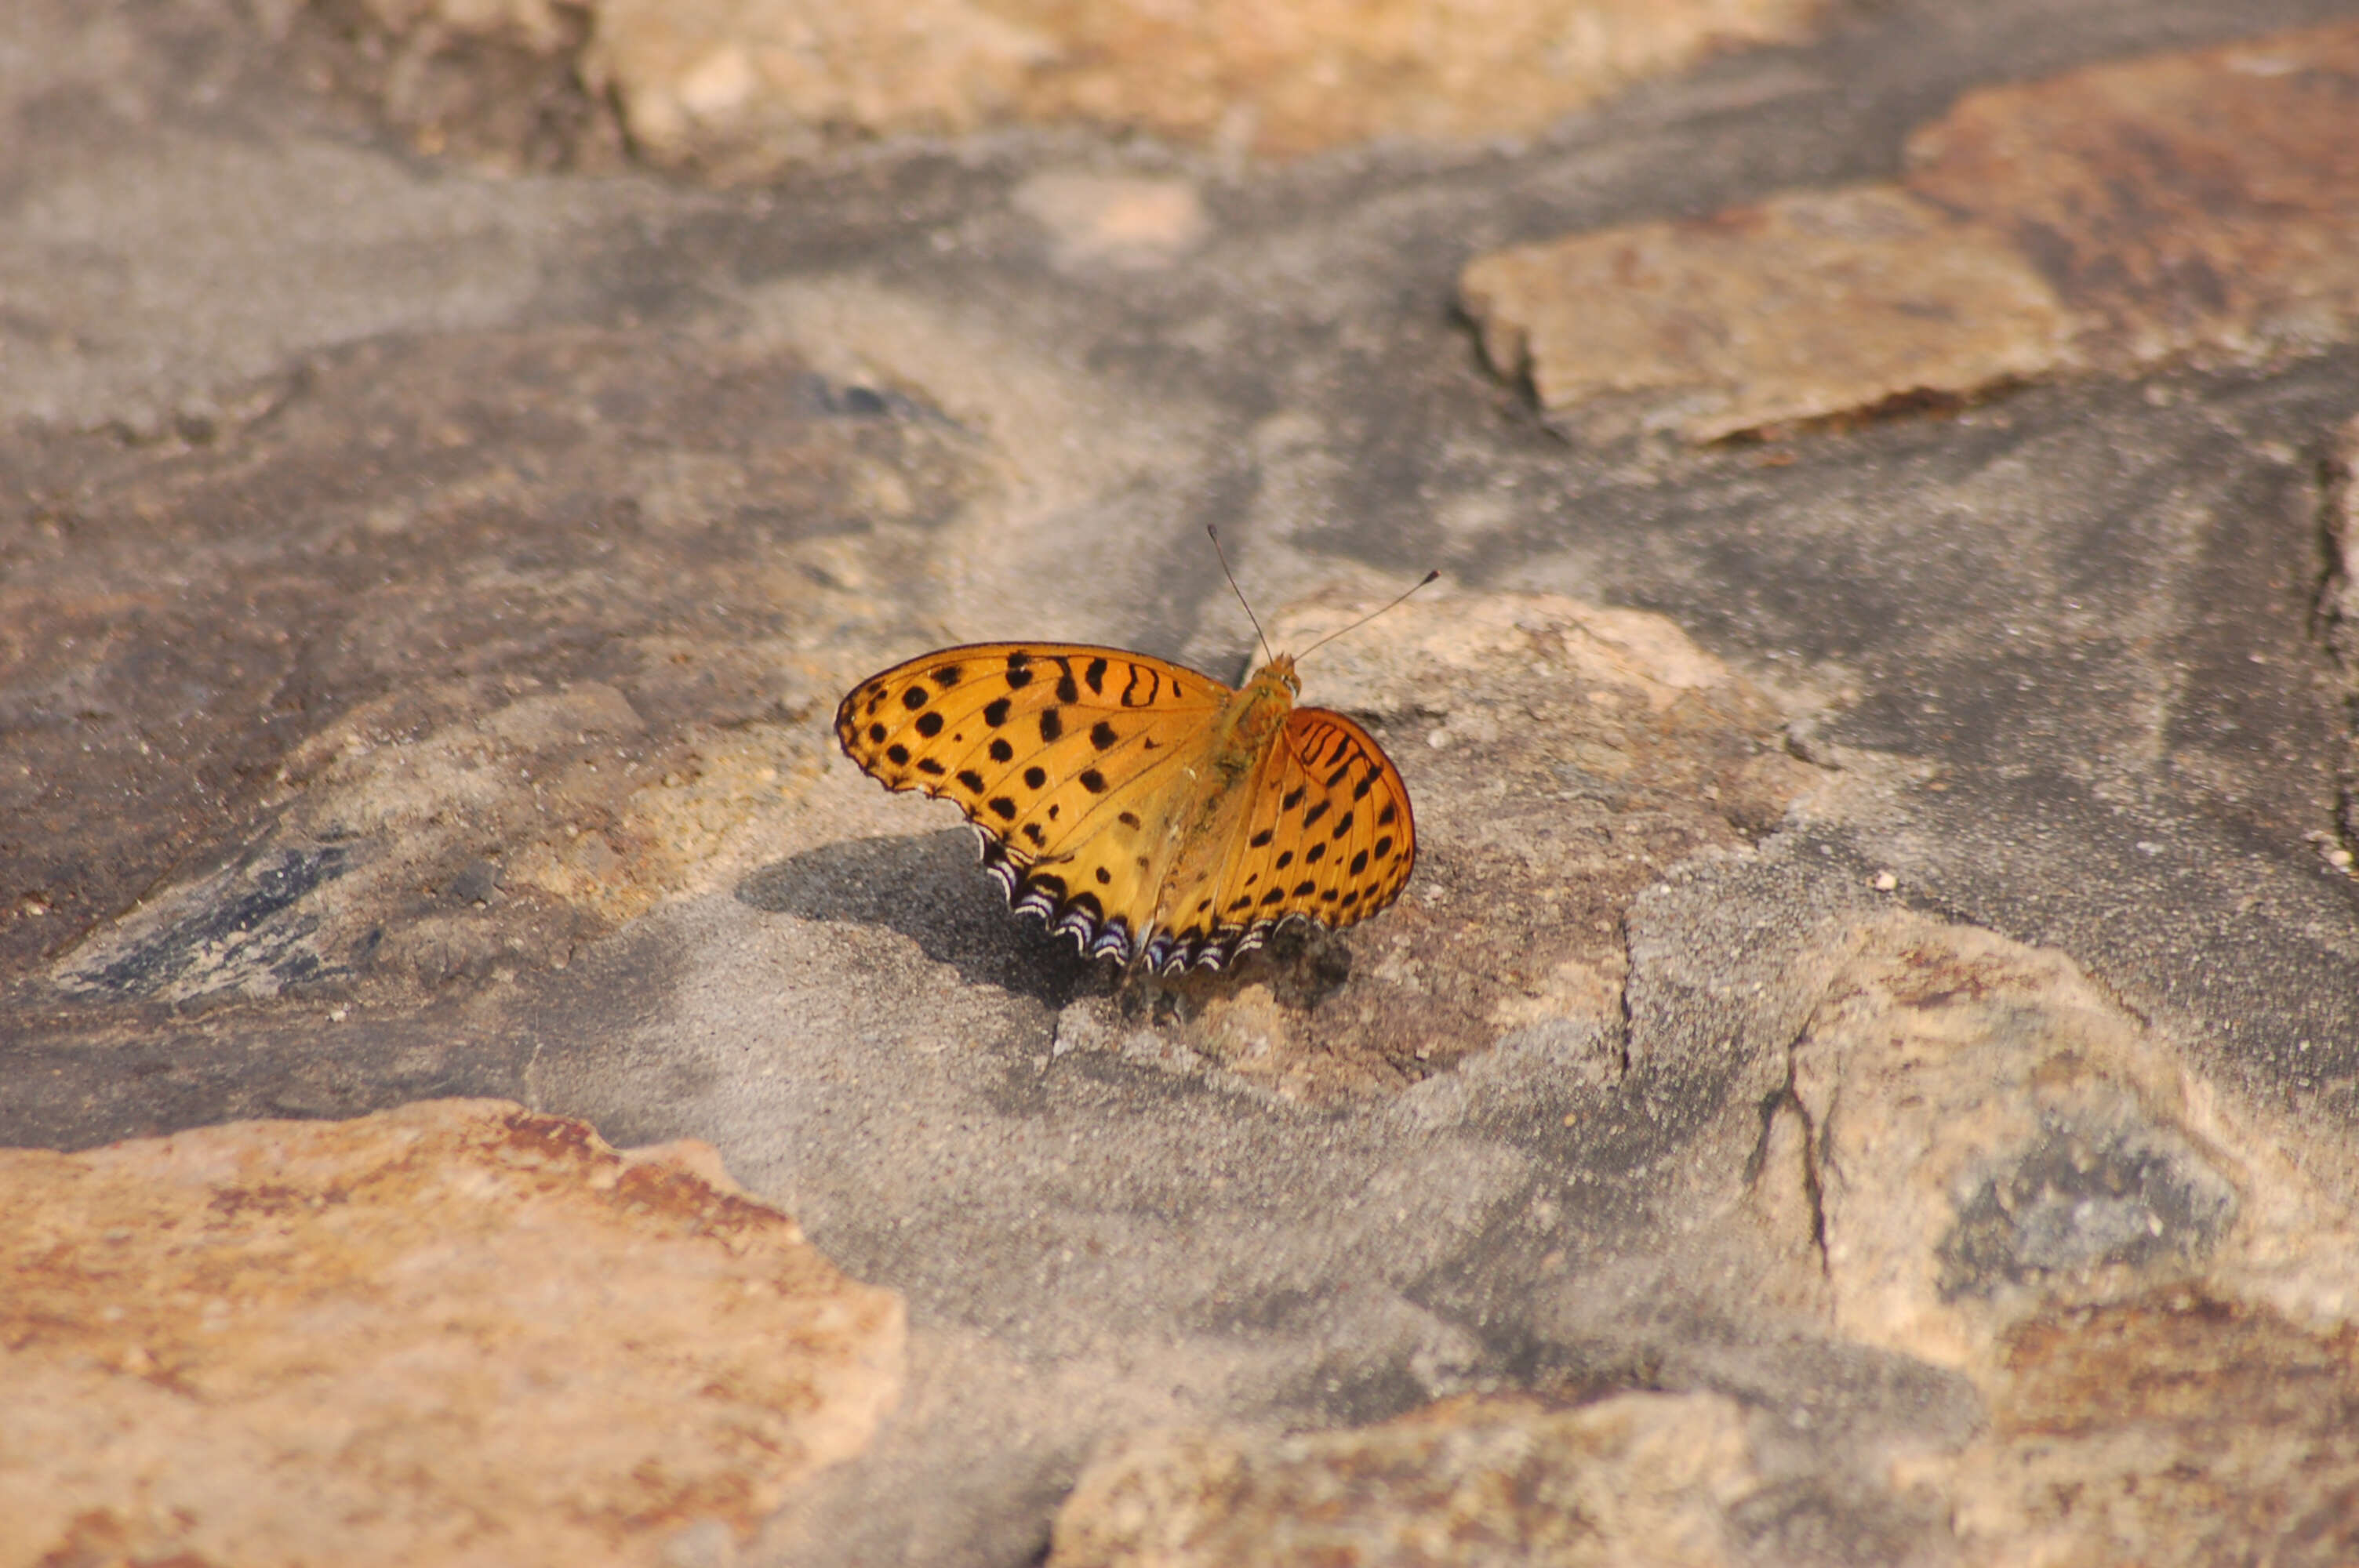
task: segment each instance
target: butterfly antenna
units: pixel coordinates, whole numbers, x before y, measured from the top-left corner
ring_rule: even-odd
[[[1363,625],[1397,606],[1419,590],[1438,579],[1440,572],[1436,568],[1387,604],[1322,637],[1296,656],[1299,661],[1326,643]]]
[[[1266,658],[1274,661],[1276,656],[1250,604],[1242,591],[1226,559],[1215,525],[1207,523],[1207,533],[1212,543],[1227,580],[1254,625]]]

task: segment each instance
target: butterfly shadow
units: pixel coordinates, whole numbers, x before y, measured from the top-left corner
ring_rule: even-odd
[[[963,979],[1034,999],[1050,1009],[1061,1009],[1077,995],[1103,990],[1110,983],[1107,965],[1082,957],[1070,938],[1050,936],[1035,920],[1015,918],[994,881],[980,869],[971,832],[953,829],[920,837],[862,839],[826,845],[762,868],[744,877],[734,892],[738,901],[753,908],[802,918],[884,927],[913,939],[929,958],[953,966]]]

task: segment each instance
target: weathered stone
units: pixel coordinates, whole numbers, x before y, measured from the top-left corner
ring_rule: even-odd
[[[2337,1191],[2349,1162],[2299,1147],[2299,1133],[2265,1125],[2194,1074],[2060,957],[1908,915],[1861,931],[1793,1047],[1793,1089],[1811,1133],[1810,1192],[1819,1210],[1832,1322],[1843,1334],[1968,1370],[1990,1402],[1989,1431],[1955,1457],[1911,1459],[1904,1474],[1950,1498],[1968,1561],[2203,1563],[2278,1529],[2302,1561],[2336,1562],[2359,1541],[2359,1443],[2351,1423],[2359,1398],[2359,1224]]]
[[[612,162],[614,128],[600,108],[611,94],[635,152],[658,165],[723,180],[759,178],[820,156],[851,136],[953,135],[995,125],[1077,122],[1273,157],[1292,157],[1386,135],[1451,139],[1530,134],[1627,84],[1676,70],[1717,47],[1798,38],[1817,17],[1820,0],[1609,0],[1570,16],[1548,5],[1375,4],[1368,0],[1299,0],[1279,7],[1212,0],[1152,7],[1074,5],[1057,0],[932,0],[893,5],[814,5],[806,0],[603,0],[571,5],[524,0],[336,0],[300,34],[312,68],[372,103],[427,150],[453,149],[528,166]]]
[[[1986,89],[1965,95],[1944,117],[1909,138],[1905,188],[1917,197],[2005,234],[2056,291],[2071,321],[2071,348],[2062,362],[2129,370],[2193,351],[2244,358],[2346,342],[2359,330],[2359,139],[2351,135],[2352,104],[2359,91],[2359,26],[2347,21],[2215,48],[2099,67],[2031,85]]]
[[[2324,510],[2325,534],[2331,554],[2330,570],[2319,607],[2345,687],[2359,697],[2359,418],[2355,418],[2340,432],[2329,460],[2330,487]],[[2321,851],[2330,863],[2348,874],[2354,866],[2349,841],[2359,840],[2359,730],[2346,738],[2339,770],[2343,785],[2341,836],[2321,832]]]
[[[1600,439],[1639,429],[1671,429],[1697,442],[1917,397],[1960,398],[2055,366],[2068,321],[2046,280],[1995,233],[1888,187],[1790,195],[1707,219],[1643,224],[1497,253],[1469,265],[1461,289],[1494,365],[1528,377],[1542,407]]]
[[[847,1280],[810,1248],[792,1219],[740,1194],[708,1147],[690,1143],[617,1154],[582,1124],[498,1102],[443,1100],[344,1123],[243,1123],[70,1155],[0,1152],[0,1562],[659,1563],[669,1539],[715,1524],[742,1535],[819,1468],[858,1452],[897,1394],[903,1327],[898,1297]]]
[[[2008,1325],[2060,1304],[2117,1301],[2202,1280],[2213,1292],[2248,1292],[2331,1325],[2359,1314],[2359,1235],[2351,1214],[2122,1011],[2057,953],[2030,950],[1983,933],[1897,914],[1853,935],[1854,955],[1834,973],[1792,1047],[1793,1091],[1809,1121],[1834,1322],[1848,1336],[1991,1377]]]
[[[1788,196],[1700,220],[1635,224],[1504,251],[1468,265],[1460,289],[1496,369],[1528,379],[1543,410],[1595,439],[1660,428],[1700,442],[1914,403],[1971,401],[2022,380],[2093,367],[2131,371],[2193,352],[2242,359],[2347,341],[2359,330],[2359,157],[2348,131],[2352,94],[2359,89],[2359,29],[2344,23],[2204,50],[2092,68],[2037,84],[1976,92],[1910,139],[1902,183]]]
[[[1718,1396],[1626,1394],[1569,1411],[1515,1397],[1452,1400],[1377,1427],[1269,1438],[1201,1433],[1147,1433],[1119,1444],[1085,1472],[1057,1519],[1050,1568],[1178,1568],[1299,1563],[1440,1565],[1656,1563],[1706,1568],[1746,1560],[1727,1515],[1760,1487],[1740,1406]]]
[[[57,976],[71,993],[116,999],[407,991],[564,965],[578,944],[682,885],[819,762],[823,739],[781,727],[828,706],[861,655],[847,643],[812,663],[815,626],[835,637],[870,613],[862,558],[919,540],[967,480],[941,433],[870,389],[832,387],[792,353],[754,349],[731,368],[664,357],[607,335],[440,340],[348,354],[314,368],[306,395],[274,409],[266,432],[179,455],[168,476],[95,441],[90,467],[53,485],[39,463],[22,467],[30,511],[0,603],[15,652],[4,680],[15,766],[0,771],[0,881],[44,913],[0,925],[0,958],[71,954]],[[320,416],[349,393],[368,403],[375,470],[351,471],[342,416]],[[554,403],[533,389],[555,376],[572,389]]]
[[[2359,1541],[2359,1336],[2348,1324],[2321,1333],[2263,1305],[2212,1299],[2199,1289],[2179,1288],[2038,1315],[2009,1330],[1990,1438],[1966,1451],[1942,1478],[1967,1561],[2097,1565],[2126,1561],[2189,1568],[2245,1554],[2263,1542],[2285,1563],[2328,1564],[2353,1561]]]

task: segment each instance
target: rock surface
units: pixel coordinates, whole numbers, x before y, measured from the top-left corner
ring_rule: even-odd
[[[0,1271],[10,1283],[0,1320],[0,1562],[659,1563],[674,1542],[726,1544],[759,1522],[798,1482],[862,1449],[898,1391],[904,1318],[897,1297],[844,1279],[806,1245],[791,1219],[741,1195],[700,1144],[615,1153],[582,1124],[496,1102],[444,1100],[343,1123],[241,1123],[71,1154],[0,1153]]]
[[[2359,154],[2342,132],[2359,78],[2359,24],[2345,22],[2204,50],[2094,68],[2036,84],[1975,92],[1910,138],[1899,183],[1796,194],[1691,221],[1646,223],[1505,251],[1472,263],[1462,286],[1492,361],[1506,373],[1527,375],[1543,407],[1597,437],[1666,427],[1699,442],[1805,421],[1873,413],[1908,400],[1971,401],[2030,379],[2095,367],[2130,371],[2201,353],[2216,362],[2350,342],[2359,329]]]
[[[1401,5],[1368,0],[1306,0],[1277,9],[1234,0],[1091,6],[1051,0],[906,0],[898,5],[821,5],[807,0],[274,0],[258,10],[301,59],[429,152],[459,150],[498,167],[611,167],[625,136],[636,155],[658,166],[723,183],[768,177],[875,136],[968,134],[1016,125],[1083,125],[1102,133],[1142,133],[1236,158],[1299,157],[1387,135],[1460,140],[1538,134],[1564,114],[1724,47],[1806,37],[1824,7],[1816,0],[1596,0],[1576,11],[1525,0]]]
[[[1381,1555],[1461,1523],[1498,1561],[1614,1506],[1601,1555],[1671,1530],[1695,1562],[2348,1561],[2359,1033],[2353,567],[2359,377],[2347,344],[2348,16],[2325,4],[1888,6],[1599,96],[1578,59],[1545,93],[1479,66],[1522,23],[1418,11],[1468,51],[1370,92],[1364,56],[1276,53],[1249,79],[1160,43],[1088,68],[1166,70],[1198,109],[1054,107],[956,70],[887,83],[982,94],[929,124],[710,119],[669,144],[629,127],[632,84],[726,106],[725,55],[604,56],[619,5],[24,2],[0,24],[0,1139],[45,1173],[106,1166],[116,1139],[245,1139],[266,1167],[416,1100],[496,1098],[625,1145],[701,1140],[756,1199],[848,1274],[908,1303],[899,1396],[798,1460],[681,1447],[701,1468],[618,1472],[671,1510],[639,1525],[538,1504],[623,1451],[595,1422],[462,1476],[593,1553],[696,1563],[1109,1563],[1277,1538]],[[995,637],[1108,641],[1236,678],[1257,642],[1202,536],[1214,522],[1276,641],[1296,650],[1439,566],[1443,581],[1306,661],[1303,696],[1366,722],[1416,795],[1419,876],[1381,917],[1215,979],[1125,983],[1008,917],[947,808],[886,794],[835,753],[828,720],[854,680],[935,645]],[[1536,408],[1454,314],[1471,266],[1534,243],[1594,261],[1639,237],[1718,350],[1660,356],[1610,267],[1549,318],[1646,369],[1628,385],[1560,356]],[[101,1336],[40,1375],[166,1400],[79,1307],[26,1331]],[[583,1314],[686,1277],[634,1253],[554,1279]],[[457,1138],[387,1190],[391,1225],[484,1166]],[[168,1259],[183,1229],[88,1219],[54,1245]],[[342,1388],[368,1350],[291,1326],[264,1346]],[[321,1452],[318,1422],[253,1407],[249,1454]],[[295,1528],[266,1478],[203,1517],[257,1532]],[[1233,116],[1330,83],[1363,119]],[[764,1384],[734,1432],[788,1433],[799,1396]],[[799,16],[751,6],[669,9],[679,29]],[[385,1442],[438,1453],[443,1429],[393,1413]],[[12,1263],[9,1300],[81,1287]],[[441,1330],[388,1302],[377,1342]],[[1265,162],[1289,124],[1329,152]],[[1299,9],[1298,42],[1358,11]],[[827,103],[878,103],[847,67]],[[143,1346],[204,1342],[201,1313]]]

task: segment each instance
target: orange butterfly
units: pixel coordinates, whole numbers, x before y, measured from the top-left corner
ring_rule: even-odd
[[[835,730],[844,753],[888,788],[951,796],[978,830],[984,861],[1019,914],[1038,914],[1053,932],[1072,934],[1082,951],[1170,973],[1199,964],[1216,969],[1263,943],[1279,921],[1299,917],[1333,929],[1350,925],[1391,904],[1408,881],[1417,851],[1408,793],[1397,769],[1366,730],[1338,712],[1296,706],[1295,658],[1275,654],[1240,690],[1174,664],[1131,652],[1080,644],[981,643],[935,651],[863,680],[839,705]]]

